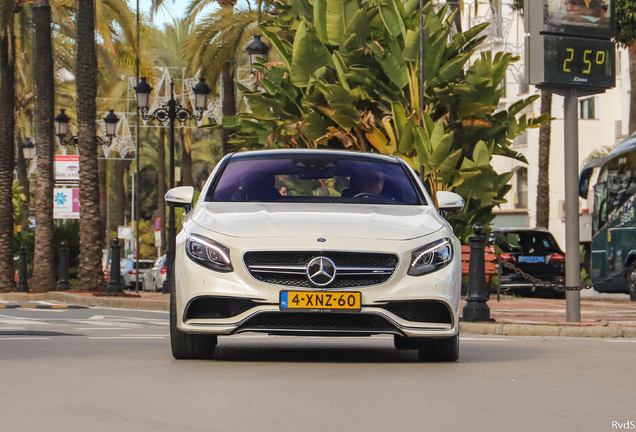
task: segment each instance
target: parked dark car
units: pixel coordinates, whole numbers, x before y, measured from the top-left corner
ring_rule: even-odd
[[[552,235],[548,230],[541,228],[524,229],[520,228],[494,228],[493,233],[496,243],[503,251],[502,258],[506,260],[524,272],[543,281],[561,285],[565,283],[565,255]],[[517,274],[506,266],[502,266],[501,287],[502,292],[507,292],[520,295],[546,297],[564,297],[564,291],[535,285],[530,281]],[[511,243],[502,238],[499,234],[514,234],[518,236],[518,246]]]

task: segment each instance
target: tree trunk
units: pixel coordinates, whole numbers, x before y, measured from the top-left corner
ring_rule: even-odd
[[[222,102],[222,116],[236,116],[236,104],[235,93],[234,78],[235,72],[233,64],[228,60],[222,70],[223,95]],[[227,154],[234,151],[229,143],[229,139],[231,132],[230,130],[223,129],[222,141],[223,155]]]
[[[15,139],[17,151],[17,169],[19,184],[22,188],[22,192],[27,199],[24,206],[28,212],[30,208],[30,184],[28,171],[28,161],[25,159],[24,154],[23,142],[21,133],[18,127],[15,127]],[[23,232],[27,231],[29,227],[29,221],[28,220],[22,221],[21,230]]]
[[[125,162],[122,160],[116,160],[115,163],[115,221],[117,225],[125,225],[126,194],[124,185],[125,169]],[[124,244],[121,241],[120,244]]]
[[[166,166],[165,162],[166,158],[165,143],[165,128],[160,125],[159,137],[157,143],[158,165],[157,170],[158,174],[157,181],[157,190],[158,194],[157,199],[158,216],[161,220],[162,244],[162,250],[165,250],[166,240],[166,228],[165,224],[166,220],[166,207],[164,195],[167,191],[166,182]]]
[[[13,26],[9,26],[0,37],[0,99],[2,103],[0,110],[0,292],[9,292],[15,289],[13,253],[12,247],[13,241],[13,210],[12,191],[14,164],[15,119],[14,115],[15,99],[14,74],[14,64],[9,55],[12,36],[12,31]]]
[[[629,58],[630,76],[631,91],[630,92],[630,102],[629,125],[629,135],[633,134],[636,130],[636,43],[635,43],[628,47]]]
[[[103,289],[104,285],[102,268],[101,235],[98,228],[101,224],[98,161],[97,157],[96,122],[97,67],[95,33],[95,19],[94,0],[78,0],[77,19],[77,51],[75,76],[76,80],[78,131],[78,147],[80,155],[80,249],[78,278],[74,288],[81,291],[93,291]]]
[[[35,31],[35,69],[36,127],[37,179],[36,183],[35,210],[36,227],[35,232],[34,267],[31,290],[37,292],[45,292],[56,289],[54,258],[53,232],[54,146],[54,120],[55,92],[54,69],[52,50],[51,25],[51,9],[48,0],[34,0],[33,11],[33,19]]]
[[[449,8],[451,12],[458,10],[453,22],[455,29],[456,33],[462,33],[461,12],[459,8],[459,3],[455,0],[446,0],[446,3],[449,4]]]
[[[186,131],[183,125],[180,129],[180,134],[182,146],[182,173],[181,175],[182,179],[181,186],[193,186],[192,169],[191,142],[191,140]]]
[[[549,169],[550,155],[551,133],[551,123],[548,122],[541,125],[540,129],[539,146],[539,162],[538,167],[539,169],[538,178],[536,208],[536,227],[549,228],[550,210],[550,204]],[[552,98],[552,93],[541,91],[541,115],[546,115],[551,118]]]
[[[101,233],[104,247],[107,248],[109,243],[108,224],[107,218],[108,214],[108,196],[107,175],[108,163],[107,159],[98,159],[99,171],[100,204],[101,228]]]

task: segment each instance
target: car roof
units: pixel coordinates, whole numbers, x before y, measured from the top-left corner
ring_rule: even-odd
[[[327,155],[367,160],[372,161],[377,161],[393,163],[399,163],[399,159],[393,156],[357,151],[330,149],[269,149],[265,150],[250,150],[231,154],[231,159],[240,159],[261,158],[270,156],[277,158],[288,156],[297,156],[318,155],[323,156]]]

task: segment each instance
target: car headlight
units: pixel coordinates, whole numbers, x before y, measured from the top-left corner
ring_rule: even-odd
[[[412,253],[412,258],[408,273],[409,275],[416,276],[430,273],[438,270],[446,266],[452,261],[453,255],[452,241],[447,237],[428,244]]]
[[[231,262],[229,248],[205,237],[191,233],[187,240],[186,249],[188,257],[199,264],[214,270],[221,272],[232,272],[233,268]]]

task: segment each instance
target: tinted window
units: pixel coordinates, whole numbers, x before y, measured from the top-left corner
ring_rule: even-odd
[[[519,246],[513,245],[499,240],[498,244],[504,252],[512,253],[533,254],[544,254],[559,253],[561,252],[559,247],[551,234],[546,232],[524,231],[518,232],[507,232],[507,234],[513,234],[518,235],[518,240]]]
[[[395,204],[422,205],[409,175],[400,163],[346,155],[286,155],[266,157],[238,157],[230,159],[215,188],[208,193],[207,201],[270,202],[311,202]]]
[[[153,262],[144,262],[140,261],[139,264],[139,269],[149,269],[153,267]]]
[[[595,193],[594,213],[593,228],[594,232],[602,228],[608,221],[616,219],[622,205],[631,197],[636,193],[636,152],[632,152],[619,156],[607,163],[602,169],[594,189]]]

